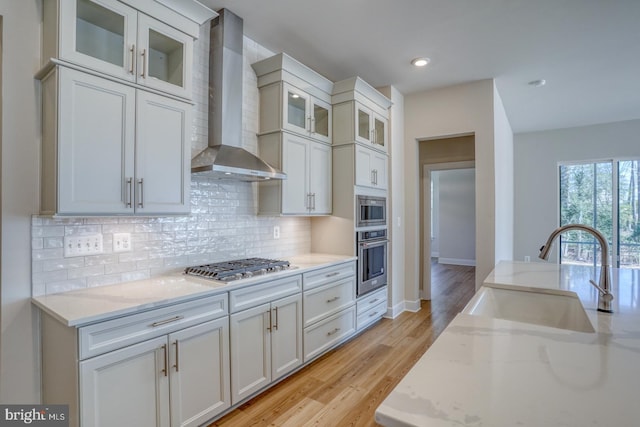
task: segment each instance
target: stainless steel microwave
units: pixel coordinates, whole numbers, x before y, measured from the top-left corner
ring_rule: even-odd
[[[357,197],[356,210],[356,227],[382,226],[386,226],[386,197],[381,197],[358,195]]]

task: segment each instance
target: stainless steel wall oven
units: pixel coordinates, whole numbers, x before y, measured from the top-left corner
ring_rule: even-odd
[[[356,232],[356,240],[358,251],[358,274],[357,295],[360,296],[386,285],[387,283],[387,246],[388,244],[386,227],[374,230],[360,231]]]

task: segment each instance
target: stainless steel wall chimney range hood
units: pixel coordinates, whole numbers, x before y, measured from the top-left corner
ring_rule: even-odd
[[[242,94],[243,72],[243,20],[228,10],[221,9],[218,16],[212,20],[210,34],[209,71],[209,112],[208,116],[209,146],[192,159],[191,173],[205,174],[216,178],[249,181],[259,181],[267,179],[286,179],[286,174],[270,165],[242,148]]]

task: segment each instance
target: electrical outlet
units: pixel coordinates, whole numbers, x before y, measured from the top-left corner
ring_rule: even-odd
[[[524,261],[526,262],[530,262],[530,256],[524,256]]]
[[[93,234],[89,235],[84,235],[64,236],[64,257],[73,257],[93,255],[104,253],[103,246],[103,238],[102,234]]]
[[[114,233],[113,238],[113,252],[128,252],[132,250],[131,235],[130,233]]]
[[[279,239],[280,237],[280,227],[278,226],[274,226],[273,229],[273,238],[275,239]]]

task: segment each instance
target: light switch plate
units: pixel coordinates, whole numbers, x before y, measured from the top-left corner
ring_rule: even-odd
[[[74,257],[101,254],[104,252],[103,247],[103,238],[102,234],[93,234],[89,235],[73,235],[64,237],[64,257]]]
[[[113,252],[128,252],[132,250],[131,235],[130,233],[114,233],[113,238]]]

